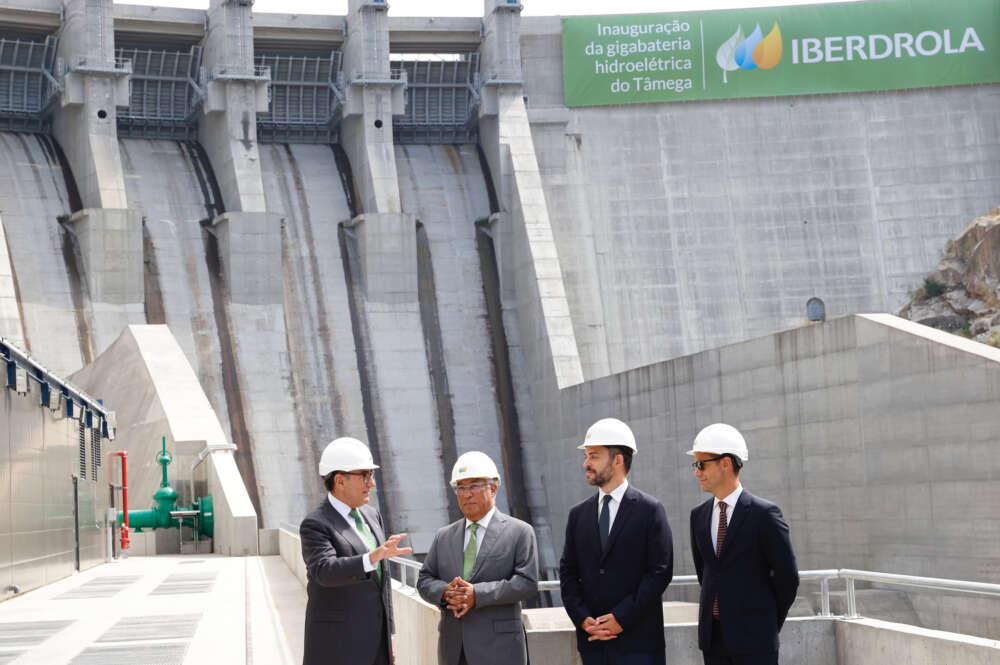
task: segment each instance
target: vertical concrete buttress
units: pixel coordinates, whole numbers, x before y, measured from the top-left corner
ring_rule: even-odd
[[[65,0],[64,20],[60,30],[59,57],[65,71],[58,72],[64,89],[53,115],[53,131],[66,156],[79,190],[83,208],[72,212],[69,227],[76,237],[93,314],[91,325],[96,353],[102,351],[114,341],[125,325],[144,322],[141,214],[128,208],[116,128],[116,108],[128,105],[128,65],[114,59],[113,0]]]
[[[343,47],[346,90],[340,141],[349,159],[360,202],[360,214],[345,225],[354,241],[364,300],[364,315],[368,333],[365,340],[358,340],[370,362],[366,381],[372,386],[374,434],[383,471],[382,488],[391,529],[408,531],[415,551],[426,552],[436,529],[449,521],[446,491],[438,482],[427,485],[413,483],[414,478],[441,478],[441,445],[425,349],[418,290],[416,218],[402,212],[393,139],[393,116],[404,113],[403,80],[391,77],[387,4],[371,0],[349,0],[346,39]]]
[[[554,569],[556,562],[544,480],[538,471],[545,468],[549,455],[558,457],[562,451],[548,451],[551,442],[537,440],[531,413],[541,408],[554,381],[558,389],[583,382],[583,374],[557,249],[550,220],[524,99],[519,30],[521,5],[504,0],[485,0],[480,65],[482,83],[479,123],[480,145],[489,168],[500,210],[489,218],[495,243],[505,324],[516,326],[507,337],[521,348],[510,349],[525,383],[517,393],[530,401],[517,407],[521,423],[521,447],[529,507],[539,541],[542,569]],[[566,463],[570,463],[572,451],[566,451]]]
[[[228,400],[231,405],[230,419],[244,482],[257,485],[250,490],[259,498],[261,522],[267,528],[277,527],[282,521],[296,522],[308,511],[311,489],[292,479],[302,478],[304,471],[295,443],[299,436],[291,396],[291,369],[289,364],[282,281],[281,215],[267,211],[257,139],[257,114],[266,111],[269,74],[255,69],[251,3],[244,0],[210,0],[204,45],[205,95],[199,129],[200,142],[207,155],[220,190],[224,212],[212,220],[225,296],[219,318],[220,348],[226,349],[223,367]]]

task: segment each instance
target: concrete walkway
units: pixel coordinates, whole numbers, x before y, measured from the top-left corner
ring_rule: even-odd
[[[305,590],[279,556],[235,558],[208,555],[140,557],[104,564],[40,588],[0,604],[0,665],[175,665],[219,665],[238,664],[297,665],[301,663]]]

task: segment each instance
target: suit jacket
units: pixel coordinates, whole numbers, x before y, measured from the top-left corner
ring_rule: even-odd
[[[578,650],[585,657],[590,653],[628,653],[639,652],[652,654],[656,662],[665,663],[665,649],[662,595],[672,579],[673,565],[672,536],[664,508],[660,502],[630,485],[625,492],[609,534],[607,549],[602,552],[598,527],[598,498],[596,493],[571,509],[568,517],[563,555],[560,562],[560,585],[564,607],[577,629]],[[611,612],[624,630],[615,640],[587,642],[588,635],[579,627],[586,617],[596,617]]]
[[[457,665],[463,648],[468,663],[475,665],[521,665],[527,662],[526,640],[521,617],[521,601],[537,595],[538,568],[536,536],[530,525],[497,510],[491,519],[480,546],[469,581],[475,588],[475,606],[460,619],[456,619],[442,601],[443,593],[449,582],[463,573],[465,517],[438,530],[420,571],[417,588],[421,596],[428,602],[440,608],[438,659],[440,665]]]
[[[304,665],[368,665],[374,662],[380,648],[391,654],[391,635],[393,631],[390,580],[387,567],[383,567],[381,581],[374,571],[364,572],[362,557],[368,550],[346,519],[325,499],[322,504],[303,520],[299,530],[303,556],[307,571],[307,603],[305,619]],[[372,506],[362,505],[359,511],[379,544],[385,540],[381,515]]]
[[[796,595],[799,581],[797,566],[789,536],[789,529],[779,508],[772,503],[754,496],[744,489],[740,495],[719,556],[715,555],[715,542],[710,533],[714,500],[710,499],[692,510],[690,519],[692,551],[697,575],[701,585],[699,620],[699,648],[707,651],[711,642],[712,606],[717,594],[725,649],[734,654],[778,652],[779,645],[778,634]]]

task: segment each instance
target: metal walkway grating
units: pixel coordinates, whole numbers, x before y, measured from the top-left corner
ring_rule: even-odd
[[[41,131],[45,128],[43,113],[51,98],[61,89],[53,75],[56,59],[58,38],[49,36],[43,41],[0,39],[0,130],[36,132]]]
[[[188,648],[188,643],[164,643],[156,644],[101,646],[92,646],[85,649],[71,661],[69,665],[182,665]]]
[[[7,652],[12,649],[36,646],[73,623],[73,620],[51,620],[46,621],[16,622],[0,623],[0,650]],[[1,659],[8,654],[0,654],[0,663],[6,662]]]
[[[208,593],[214,585],[218,572],[199,573],[176,573],[168,576],[160,585],[150,592],[150,595],[171,595],[201,593]]]
[[[336,142],[338,120],[342,102],[342,95],[338,87],[341,70],[341,53],[333,50],[328,57],[269,54],[262,54],[255,57],[256,66],[270,68],[271,80],[269,86],[269,112],[258,117],[258,139],[263,142],[330,143]]]
[[[96,642],[156,641],[179,639],[189,639],[193,637],[196,631],[202,615],[198,614],[135,616],[123,618],[101,636]]]
[[[404,72],[406,79],[406,108],[403,116],[393,120],[396,142],[413,144],[472,143],[477,141],[475,110],[478,103],[478,54],[469,54],[457,59],[423,60],[396,60],[391,63],[392,72]]]
[[[140,576],[104,576],[95,578],[56,597],[61,600],[100,598],[113,596],[140,579]]]
[[[199,85],[202,50],[199,46],[192,46],[188,52],[173,50],[119,49],[116,54],[117,61],[131,61],[132,71],[130,82],[129,107],[117,113],[119,132],[120,136],[183,140],[194,138],[197,134],[197,118],[195,112],[201,99],[201,89]]]

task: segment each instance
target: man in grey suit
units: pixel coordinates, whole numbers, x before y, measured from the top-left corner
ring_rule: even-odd
[[[496,510],[495,499],[501,479],[495,465],[485,453],[473,451],[460,455],[453,469],[451,484],[456,491],[460,507],[465,517],[438,530],[419,574],[418,589],[423,599],[440,608],[438,656],[439,665],[525,665],[527,661],[526,639],[521,618],[521,602],[537,594],[538,567],[536,538],[531,525]]]
[[[300,527],[302,553],[307,569],[307,604],[305,618],[304,665],[388,665],[394,662],[391,641],[393,629],[390,582],[387,568],[381,563],[382,559],[412,552],[411,548],[399,548],[398,543],[407,534],[399,534],[384,538],[384,524],[377,510],[368,505],[371,489],[375,487],[374,472],[377,467],[367,446],[356,439],[344,436],[331,442],[323,452],[318,467],[328,493],[326,500],[303,520]]]

